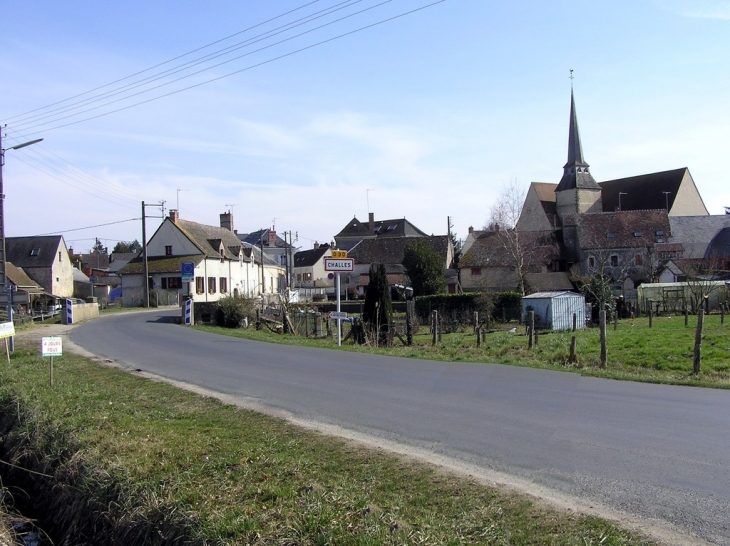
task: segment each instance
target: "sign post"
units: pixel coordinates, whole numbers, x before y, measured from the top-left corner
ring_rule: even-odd
[[[335,316],[337,320],[337,330],[338,346],[341,346],[341,321],[343,317],[341,310],[340,279],[340,272],[350,272],[354,271],[354,260],[347,257],[347,251],[332,250],[332,257],[324,258],[324,267],[326,272],[334,272],[336,276],[336,294],[337,310]]]
[[[5,346],[6,354],[8,365],[10,364],[10,348],[8,342],[9,338],[15,335],[14,323],[11,320],[10,322],[0,323],[0,338],[4,338],[5,342]]]
[[[42,357],[50,357],[49,368],[49,383],[52,388],[53,386],[53,360],[54,356],[62,356],[62,337],[43,337],[41,341],[41,353]]]

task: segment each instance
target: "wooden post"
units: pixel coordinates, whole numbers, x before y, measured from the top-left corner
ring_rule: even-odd
[[[527,327],[528,339],[528,349],[532,349],[533,345],[534,325],[534,311],[530,310],[528,313]]]
[[[481,326],[477,326],[476,329],[476,344],[477,348],[480,348],[481,346]]]
[[[5,341],[5,349],[7,360],[8,365],[10,365],[10,354],[8,338],[6,336]]]
[[[442,341],[443,321],[443,316],[439,315],[438,314],[438,318],[437,322],[438,322],[437,328],[438,334],[438,342],[441,343]]]
[[[307,312],[305,312],[305,337],[309,337],[309,313]]]
[[[479,315],[478,311],[474,311],[473,316],[473,330],[476,335],[479,328]]]
[[[406,303],[406,342],[407,346],[412,346],[413,340],[413,320],[414,308],[413,300],[408,300]]]
[[[54,383],[53,374],[53,356],[50,357],[49,368],[49,381],[50,387],[53,387]]]
[[[618,312],[616,311],[614,311],[613,318],[614,331],[618,330],[617,329],[618,317]]]
[[[649,328],[652,328],[652,323],[653,313],[650,307],[648,312],[649,324]]]
[[[696,330],[694,351],[693,364],[693,370],[695,374],[699,374],[701,365],[701,344],[703,331],[704,315],[704,310],[699,309],[697,313],[697,326]]]
[[[575,332],[577,328],[577,315],[578,314],[574,313],[573,314],[572,331]]]
[[[576,361],[576,337],[574,334],[571,338],[569,361],[569,363],[574,364]]]
[[[721,319],[720,321],[721,325],[724,324],[725,310],[725,304],[721,302],[720,307]]]
[[[684,319],[684,324],[686,328],[688,325],[688,310],[686,306],[686,304],[683,309]]]
[[[438,311],[434,310],[433,309],[431,319],[432,341],[432,346],[435,346],[437,342],[437,338],[438,318],[437,320],[438,315]]]
[[[600,335],[600,341],[601,345],[600,354],[600,364],[601,368],[606,368],[607,364],[607,358],[606,335],[606,311],[602,309],[599,313]]]

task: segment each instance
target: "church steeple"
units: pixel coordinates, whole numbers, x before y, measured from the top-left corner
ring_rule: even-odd
[[[564,174],[555,191],[560,191],[579,188],[580,189],[600,189],[600,188],[590,173],[589,164],[584,160],[578,125],[574,96],[573,91],[571,86],[571,103],[569,129],[568,152],[568,158],[567,162],[564,166]]]
[[[568,147],[568,159],[563,168],[563,175],[555,190],[556,194],[556,210],[560,223],[564,225],[570,215],[602,212],[601,188],[592,176],[590,172],[588,163],[584,160],[578,125],[573,89],[571,83],[571,102]]]

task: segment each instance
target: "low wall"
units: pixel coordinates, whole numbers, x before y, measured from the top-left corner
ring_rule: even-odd
[[[74,304],[72,311],[72,320],[70,323],[67,319],[67,312],[65,304],[62,309],[62,323],[67,324],[71,323],[74,324],[94,319],[99,317],[99,305],[96,303],[86,303],[84,304]]]

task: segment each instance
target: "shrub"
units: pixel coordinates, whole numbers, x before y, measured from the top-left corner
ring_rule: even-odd
[[[246,318],[250,321],[255,320],[255,303],[253,299],[241,296],[228,295],[220,299],[215,314],[215,318],[217,326],[222,326],[230,328],[237,328],[241,326]]]

